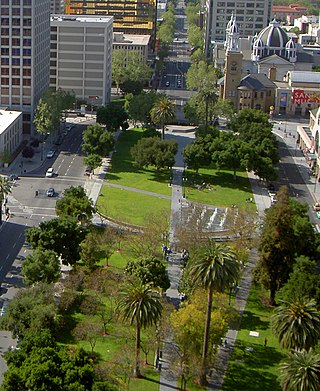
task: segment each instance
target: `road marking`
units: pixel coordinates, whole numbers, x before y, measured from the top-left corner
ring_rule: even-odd
[[[18,237],[19,239],[22,235],[22,234],[21,232],[20,235]]]
[[[15,242],[13,245],[13,249],[16,245],[16,244]]]
[[[6,260],[9,259],[10,255],[9,253],[6,258]]]

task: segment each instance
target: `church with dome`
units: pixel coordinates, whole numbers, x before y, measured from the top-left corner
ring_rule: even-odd
[[[242,53],[242,69],[243,73],[262,73],[266,75],[270,74],[270,68],[276,68],[275,80],[283,80],[288,71],[312,71],[313,62],[313,58],[312,54],[306,52],[301,45],[296,42],[292,36],[283,29],[278,21],[274,20],[258,34],[252,37],[241,38],[237,26],[236,17],[232,15],[226,29],[226,38],[224,43],[213,43],[213,61],[215,66],[223,70],[225,66],[225,59],[227,50],[237,50]]]
[[[320,105],[320,95],[318,98],[318,92],[320,88],[320,73],[312,72],[313,63],[313,56],[308,52],[304,51],[303,47],[297,43],[295,35],[286,32],[277,20],[273,20],[259,33],[252,37],[242,38],[239,33],[236,17],[232,15],[227,26],[225,42],[213,43],[213,64],[224,73],[224,77],[219,80],[219,97],[230,100],[237,111],[243,108],[256,108],[272,114],[308,115],[309,111]],[[314,82],[310,83],[311,78]]]

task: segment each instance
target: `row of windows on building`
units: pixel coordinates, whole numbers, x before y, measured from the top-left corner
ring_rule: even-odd
[[[32,22],[30,18],[14,18],[10,19],[10,18],[1,17],[0,20],[1,26],[10,26],[8,25],[15,26],[31,26],[32,24]],[[11,24],[10,22],[11,20]]]
[[[236,2],[238,3],[232,2],[226,2],[228,3],[222,2],[217,2],[217,7],[232,7],[233,9],[238,8],[264,8],[265,6],[264,2],[258,2],[254,3],[250,2],[244,3],[246,2]]]
[[[264,15],[264,11],[262,10],[237,10],[237,23],[239,19],[238,16],[239,15],[245,14],[248,15]],[[233,10],[223,9],[218,9],[217,12],[218,16],[220,14],[226,15],[229,17]]]
[[[11,57],[13,58],[5,57],[1,57],[0,59],[1,67],[2,65],[21,66],[19,65],[27,66],[31,66],[31,58],[23,58],[23,60],[19,59],[21,58],[17,58]],[[11,62],[10,64],[10,60],[11,58]]]
[[[16,36],[21,37],[19,36],[27,37],[32,35],[31,30],[31,28],[22,28],[24,29],[18,28],[1,28],[1,36],[5,37]]]
[[[245,25],[241,26],[240,22],[239,24],[239,28],[241,28],[244,36],[252,36],[252,30],[254,25],[255,27],[255,29],[262,29],[263,27],[263,25],[257,24],[253,25],[253,23],[250,27],[250,25]],[[225,36],[225,29],[217,29],[216,32],[217,37],[222,40],[224,40]],[[245,28],[247,28],[247,30],[242,30]]]
[[[11,54],[11,56],[20,56],[22,53],[23,55],[24,56],[31,56],[31,49],[26,49],[14,48],[8,49],[10,48],[4,48],[2,47],[0,51],[1,56],[7,56]]]
[[[10,75],[10,69],[11,71],[11,75],[16,76],[21,76],[19,75],[27,76],[31,76],[31,69],[29,68],[22,68],[24,69],[17,68],[9,68],[1,67],[0,71],[1,75],[7,76],[5,75]]]
[[[27,86],[31,86],[31,79],[25,78],[22,79],[22,80],[19,78],[11,78],[11,85],[19,86],[20,85]],[[10,85],[10,80],[9,78],[1,77],[1,85]]]
[[[30,16],[32,15],[32,11],[31,8],[25,7],[21,8],[13,7],[3,7],[1,8],[0,9],[0,15],[7,16],[11,15],[16,16]]]
[[[32,4],[32,0],[1,0],[1,6],[8,6],[9,4],[15,6],[15,5],[18,6],[18,5],[29,6]]]

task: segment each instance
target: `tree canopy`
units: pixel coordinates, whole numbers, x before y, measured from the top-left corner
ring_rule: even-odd
[[[90,125],[83,131],[83,142],[82,149],[85,153],[89,155],[96,154],[102,157],[106,157],[110,153],[114,146],[114,135],[102,127],[98,125]]]
[[[60,275],[60,266],[58,256],[53,250],[49,250],[40,248],[36,248],[31,255],[27,255],[27,256],[23,263],[22,268],[22,274],[24,277],[24,283],[30,286],[38,282],[42,282],[48,284],[55,282],[59,279]]]
[[[128,114],[126,111],[122,102],[114,101],[116,102],[110,102],[108,105],[99,107],[97,110],[97,123],[100,124],[106,125],[107,130],[114,132],[124,127],[128,118]]]
[[[56,218],[45,222],[41,222],[38,227],[33,227],[26,230],[25,235],[26,241],[30,243],[33,249],[40,247],[46,249],[55,251],[64,262],[73,265],[80,259],[80,243],[84,240],[87,233],[88,232],[86,228],[78,224],[77,220],[68,218]]]
[[[66,218],[71,217],[79,220],[79,216],[87,221],[91,220],[94,210],[94,208],[92,200],[88,198],[84,189],[81,185],[76,187],[72,186],[64,190],[63,197],[56,202],[56,212],[58,216]]]
[[[175,156],[178,150],[178,146],[176,141],[174,140],[165,141],[161,140],[157,137],[147,137],[139,140],[131,149],[131,154],[134,160],[135,164],[139,167],[147,167],[150,165],[154,166],[158,169],[167,168],[173,167],[175,160]]]

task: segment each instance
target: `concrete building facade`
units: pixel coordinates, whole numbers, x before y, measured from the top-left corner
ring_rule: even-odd
[[[11,156],[18,148],[21,144],[23,135],[22,131],[23,127],[22,116],[22,112],[17,111],[5,110],[0,109],[0,161],[2,160],[3,154],[7,154]]]
[[[51,40],[50,73],[50,86],[56,89],[60,88],[67,91],[74,92],[78,99],[85,100],[89,103],[96,105],[106,105],[111,99],[112,67],[113,18],[109,16],[103,16],[101,17],[93,15],[89,16],[51,15]]]
[[[272,0],[252,0],[248,1],[242,0],[206,0],[205,33],[205,44],[206,54],[210,49],[211,41],[225,41],[225,34],[231,15],[236,15],[240,37],[245,37],[250,35],[254,35],[262,30],[267,25],[271,18]]]
[[[128,53],[131,52],[139,53],[137,54],[141,57],[141,61],[147,64],[150,39],[150,35],[132,35],[115,32],[113,35],[113,50],[124,50]]]
[[[51,14],[64,14],[65,12],[65,0],[51,0],[51,10],[50,8]]]
[[[0,107],[7,107],[13,110],[18,110],[23,112],[23,133],[25,137],[31,134],[33,130],[32,124],[34,112],[40,98],[49,85],[50,47],[50,0],[1,0],[0,9],[1,30],[0,43],[0,51],[1,55],[0,66],[1,79],[0,90]]]

